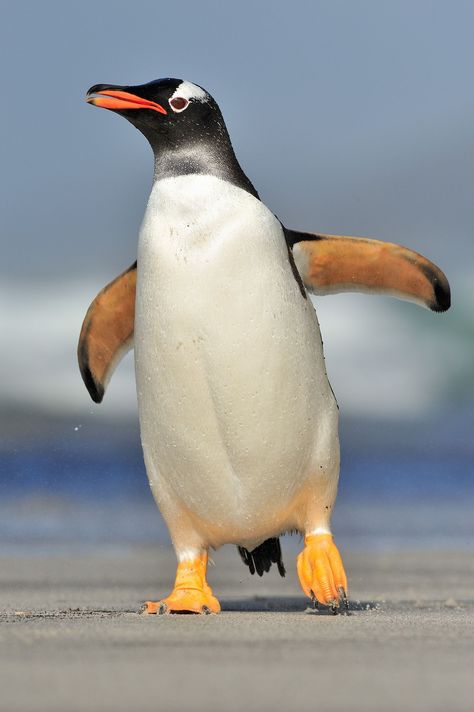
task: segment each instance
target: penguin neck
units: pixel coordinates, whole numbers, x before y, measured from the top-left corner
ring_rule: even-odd
[[[174,145],[170,142],[161,142],[158,146],[152,144],[155,162],[154,171],[154,182],[167,178],[193,174],[210,175],[225,180],[249,193],[259,199],[258,193],[238,163],[227,133],[225,129],[213,138],[195,138],[186,142],[181,141]]]

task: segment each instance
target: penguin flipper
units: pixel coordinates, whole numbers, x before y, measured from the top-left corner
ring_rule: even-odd
[[[84,319],[79,339],[77,352],[80,371],[87,389],[93,401],[98,403],[102,401],[107,385],[116,367],[122,358],[133,346],[136,280],[136,261],[132,266],[103,288],[92,302]]]
[[[420,254],[400,245],[367,238],[307,233],[290,230],[285,230],[288,244],[292,249],[295,262],[307,289],[314,294],[323,295],[344,292],[380,293],[415,302],[436,312],[445,312],[450,306],[450,288],[446,276],[436,265]]]

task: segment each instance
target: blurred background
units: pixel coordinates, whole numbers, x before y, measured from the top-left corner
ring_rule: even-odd
[[[82,320],[89,303],[101,287],[135,260],[137,235],[151,184],[153,158],[143,137],[118,116],[86,106],[83,96],[95,82],[135,84],[166,76],[183,77],[206,87],[220,103],[239,160],[265,202],[289,228],[364,236],[403,243],[429,257],[445,271],[452,286],[453,308],[443,316],[389,298],[340,295],[315,300],[323,334],[328,372],[341,409],[342,471],[333,529],[343,548],[466,547],[473,546],[474,464],[474,358],[473,278],[474,96],[472,90],[474,5],[468,1],[333,1],[145,2],[4,2],[0,36],[3,110],[0,114],[2,144],[0,304],[1,348],[0,541],[4,551],[19,551],[22,546],[63,547],[169,541],[149,492],[139,444],[132,354],[119,366],[101,407],[92,404],[77,369],[75,349]]]

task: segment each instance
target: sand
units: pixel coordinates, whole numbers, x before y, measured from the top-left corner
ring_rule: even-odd
[[[166,595],[175,572],[172,551],[157,547],[119,548],[103,547],[88,551],[56,553],[27,549],[0,556],[0,709],[5,712],[82,712],[136,712],[152,710],[232,711],[297,710],[381,712],[387,710],[455,712],[474,709],[474,558],[466,552],[345,552],[351,587],[351,611],[346,617],[307,612],[293,569],[292,555],[286,554],[289,572],[285,581],[272,573],[261,579],[249,575],[230,546],[217,553],[209,580],[222,601],[223,613],[218,616],[141,616],[137,612],[143,599]]]

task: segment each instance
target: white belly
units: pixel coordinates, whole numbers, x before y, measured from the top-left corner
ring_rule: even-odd
[[[211,176],[184,176],[155,183],[140,234],[135,331],[136,374],[142,440],[149,478],[158,502],[176,500],[192,515],[230,533],[229,540],[243,537],[246,532],[292,525],[290,505],[312,477],[315,481],[331,469],[337,459],[336,405],[326,377],[319,327],[311,302],[303,297],[291,269],[281,226],[269,210],[249,193]]]

